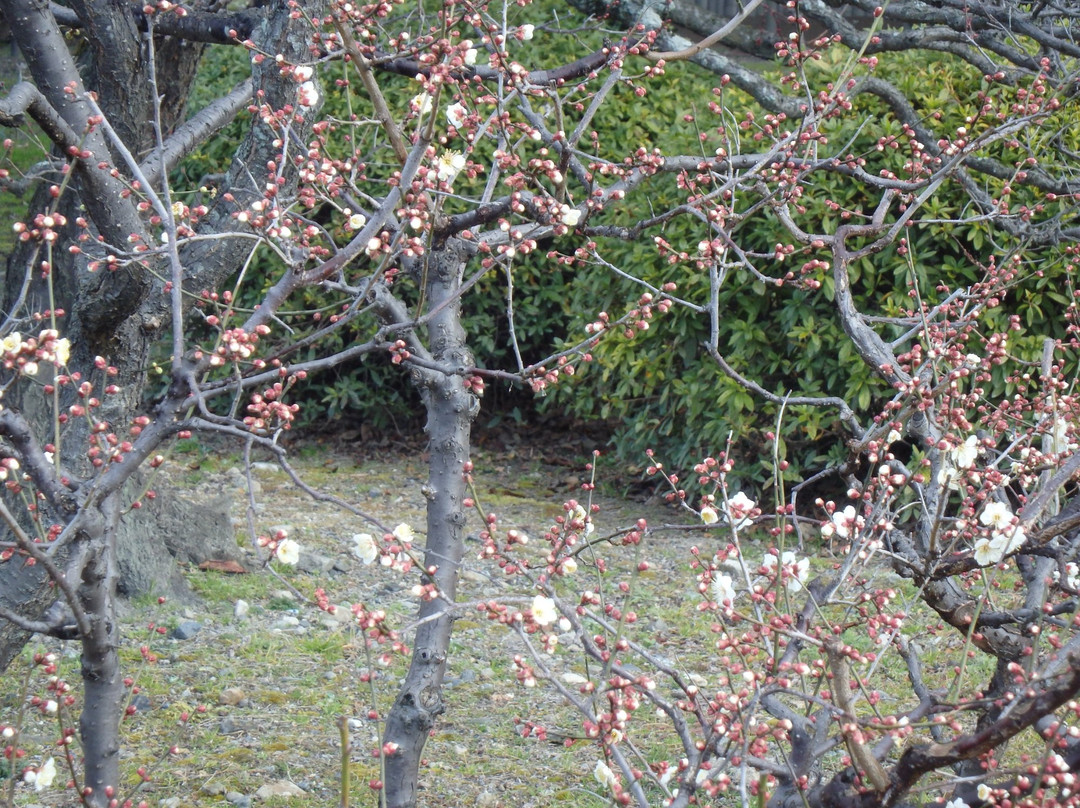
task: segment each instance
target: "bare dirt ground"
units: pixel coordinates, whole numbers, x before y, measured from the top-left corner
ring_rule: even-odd
[[[212,449],[192,443],[173,455],[164,468],[164,479],[195,501],[228,492],[233,498],[233,521],[243,575],[188,568],[183,573],[198,598],[187,606],[144,597],[126,606],[126,656],[135,684],[131,703],[137,708],[126,724],[125,770],[132,790],[147,775],[134,799],[166,807],[267,804],[338,805],[340,769],[339,715],[347,717],[352,741],[352,802],[358,806],[376,803],[367,783],[379,775],[370,751],[377,746],[379,722],[368,719],[371,709],[385,715],[404,669],[404,658],[383,667],[374,662],[348,619],[350,603],[387,610],[393,624],[407,631],[416,606],[410,591],[416,580],[375,564],[367,566],[351,554],[353,533],[381,531],[339,506],[315,502],[265,458],[254,458],[252,498],[235,449]],[[522,647],[508,630],[466,615],[456,623],[447,682],[447,710],[426,748],[421,795],[425,806],[607,805],[591,777],[596,755],[557,743],[521,739],[519,721],[538,718],[553,728],[553,739],[580,734],[580,724],[544,687],[522,688],[513,677],[512,658]],[[571,497],[584,501],[587,454],[580,439],[533,444],[504,440],[475,454],[478,499],[485,509],[498,514],[500,531],[515,528],[534,538],[527,552],[543,552],[542,535]],[[402,523],[412,526],[423,544],[425,460],[423,446],[385,446],[377,452],[350,451],[347,436],[295,444],[289,454],[307,485],[354,505],[389,530]],[[689,549],[702,535],[676,532],[653,548],[650,636],[680,654],[677,625],[693,619],[698,598],[689,565]],[[458,601],[528,599],[533,593],[512,588],[495,566],[477,561],[479,542],[471,539]],[[668,507],[596,494],[598,530],[628,526],[644,515],[653,524],[686,520]],[[250,541],[249,522],[261,536],[282,530],[302,546],[297,567],[265,566]],[[44,682],[13,669],[0,689],[0,724],[14,722],[27,698],[41,692]],[[44,760],[56,728],[32,711],[23,713],[28,763]],[[14,801],[17,806],[71,805],[71,796],[56,788],[38,792],[19,784]],[[63,659],[62,674],[77,683],[77,648],[38,641],[27,650],[55,650]],[[316,609],[310,601],[319,587],[340,607],[335,616]],[[360,681],[370,667],[380,672],[373,682]],[[469,528],[480,531],[480,517],[472,516]],[[185,727],[179,724],[183,712],[193,715]],[[289,798],[287,782],[300,789]]]

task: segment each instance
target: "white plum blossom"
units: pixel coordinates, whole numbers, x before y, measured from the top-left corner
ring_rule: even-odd
[[[728,521],[737,529],[742,527],[751,521],[750,514],[756,506],[756,502],[740,491],[728,499],[724,506],[724,511]]]
[[[372,535],[367,533],[358,533],[351,536],[354,543],[352,550],[353,555],[362,560],[365,565],[370,565],[378,555],[378,548]]]
[[[534,35],[535,25],[531,24],[523,24],[519,29],[522,41],[528,41],[532,39]]]
[[[298,101],[302,107],[311,108],[317,106],[320,99],[320,95],[317,86],[311,81],[305,81],[300,85]]]
[[[714,577],[712,584],[712,592],[714,601],[719,604],[726,602],[730,604],[734,602],[736,595],[732,576],[727,574],[719,574]]]
[[[565,203],[560,206],[560,221],[568,227],[575,227],[580,221],[582,215],[581,211],[571,207]]]
[[[858,515],[854,506],[848,506],[841,511],[835,512],[831,515],[831,522],[826,524],[821,531],[827,537],[834,534],[842,538],[852,538],[864,527],[864,518]]]
[[[972,434],[959,446],[951,452],[957,467],[964,470],[970,469],[974,464],[977,459],[979,452],[978,437]]]
[[[1007,532],[994,532],[990,538],[983,537],[977,540],[973,548],[973,552],[976,562],[981,566],[986,566],[998,563],[1008,555],[1021,548],[1026,540],[1026,533],[1018,525]]]
[[[282,563],[292,566],[298,564],[300,547],[296,541],[287,538],[280,541],[276,547],[275,556]]]
[[[467,66],[474,66],[477,60],[478,52],[476,48],[470,47],[466,49],[464,56],[464,64]],[[471,45],[471,41],[467,43]]]
[[[69,339],[63,338],[56,342],[54,351],[55,357],[55,363],[59,366],[63,366],[68,363],[70,356],[70,351],[71,345]]]
[[[997,556],[997,550],[991,544],[990,539],[983,537],[976,541],[973,550],[974,557],[977,563],[981,566],[988,566],[996,563],[1001,560],[1001,556]]]
[[[466,163],[466,159],[464,155],[457,151],[451,150],[446,150],[438,157],[436,168],[438,179],[447,183],[451,184],[457,176],[465,167]]]
[[[534,621],[541,626],[548,626],[555,622],[558,618],[558,613],[554,602],[552,599],[542,595],[536,595],[532,602],[531,609]]]
[[[399,541],[406,543],[414,542],[415,536],[413,529],[407,523],[401,523],[396,526],[392,532],[392,535]]]
[[[446,115],[448,123],[458,129],[463,128],[468,114],[468,110],[463,103],[458,102],[451,105],[447,108]]]
[[[1072,590],[1080,589],[1080,565],[1073,562],[1070,562],[1065,565],[1066,573],[1066,583]]]
[[[997,531],[1002,530],[1012,524],[1013,514],[1010,508],[1004,503],[997,501],[992,501],[987,504],[980,515],[979,520],[984,526],[988,526]]]
[[[994,533],[991,539],[991,545],[1000,549],[1001,558],[1008,555],[1021,548],[1027,539],[1025,531],[1017,526],[1006,532],[1000,532]]]
[[[790,592],[797,592],[801,591],[809,573],[809,558],[798,559],[795,553],[790,551],[785,551],[779,559],[783,569],[787,570],[790,576],[785,584]],[[762,564],[771,574],[776,568],[778,559],[774,553],[769,553],[764,556]]]
[[[410,101],[410,106],[417,114],[424,115],[430,112],[432,108],[432,97],[425,92],[423,92],[413,97]]]
[[[707,525],[715,524],[719,520],[718,512],[713,508],[707,505],[701,508],[700,513],[700,517],[703,523]]]
[[[21,334],[18,332],[12,332],[4,337],[0,344],[0,348],[4,353],[15,352],[21,348],[22,342]]]
[[[938,484],[954,490],[959,490],[958,480],[960,471],[971,469],[977,459],[980,449],[979,442],[977,436],[971,434],[959,446],[946,452],[942,458],[937,480]]]
[[[1061,454],[1077,448],[1077,444],[1069,441],[1069,437],[1068,433],[1069,425],[1068,421],[1059,416],[1054,419],[1053,426],[1049,433],[1050,437],[1050,452],[1056,454]]]
[[[977,795],[978,799],[984,802],[988,802],[993,794],[993,790],[987,783],[981,783],[977,788]]]
[[[593,771],[593,777],[599,784],[613,790],[617,783],[616,777],[610,768],[602,761],[597,761]]]
[[[944,808],[970,808],[968,804],[963,800],[959,798],[954,798],[956,799],[951,800],[945,804]]]
[[[347,229],[352,230],[360,230],[366,225],[367,220],[365,215],[358,213],[352,213],[347,220]]]
[[[293,68],[293,77],[299,82],[304,82],[312,78],[314,71],[312,66],[308,65],[301,65]]]
[[[33,785],[36,791],[40,791],[52,785],[57,773],[57,771],[54,758],[50,757],[41,767],[36,770],[30,769],[25,773],[23,778],[26,783]]]
[[[592,534],[595,528],[591,518],[582,505],[576,504],[570,515],[572,520],[583,522],[585,525],[583,534],[587,537]]]

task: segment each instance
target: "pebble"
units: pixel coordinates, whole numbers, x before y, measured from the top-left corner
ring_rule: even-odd
[[[226,793],[227,789],[224,784],[217,781],[212,780],[200,786],[200,792],[208,796],[218,796]]]
[[[255,462],[251,464],[252,469],[262,472],[279,472],[283,471],[280,465],[276,463],[261,461],[259,462]]]
[[[174,639],[181,640],[188,640],[192,638],[201,630],[202,626],[200,623],[190,620],[185,620],[178,625],[173,631],[171,635]]]
[[[327,556],[304,549],[301,551],[297,567],[301,572],[316,573],[323,573],[328,572],[335,566],[335,559]]]
[[[226,716],[221,721],[219,727],[219,733],[223,735],[228,735],[237,733],[242,731],[242,727],[230,716]]]
[[[236,687],[232,687],[226,689],[219,694],[218,702],[223,705],[234,706],[238,705],[245,697],[245,692],[240,688]]]
[[[231,467],[225,473],[225,479],[227,484],[242,491],[246,494],[248,491],[248,482],[247,477],[238,467]],[[252,476],[251,483],[251,492],[257,499],[262,493],[262,487],[260,482]]]
[[[274,797],[289,797],[306,796],[306,792],[298,786],[290,781],[286,780],[280,780],[273,783],[262,785],[255,793],[255,797],[261,800],[268,800]]]
[[[244,599],[238,599],[234,605],[234,616],[237,618],[244,618],[250,613],[250,605]]]
[[[250,797],[235,791],[230,791],[225,794],[226,801],[241,808],[250,808],[251,803],[251,799]]]
[[[162,808],[179,808],[182,798],[173,796],[159,801],[158,805]]]

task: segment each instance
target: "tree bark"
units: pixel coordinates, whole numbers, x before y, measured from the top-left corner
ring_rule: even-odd
[[[387,808],[411,808],[417,804],[417,788],[422,750],[438,716],[445,711],[442,690],[453,618],[446,608],[453,603],[464,546],[466,516],[463,504],[466,495],[465,466],[469,459],[471,424],[478,409],[478,399],[466,389],[461,375],[416,369],[414,379],[422,394],[428,418],[429,460],[427,531],[424,565],[435,572],[424,580],[435,585],[440,596],[422,602],[409,673],[388,715],[384,737],[384,749],[393,750],[384,757],[385,784],[383,805]],[[458,290],[464,265],[463,246],[451,243],[428,254],[426,296],[435,315],[428,326],[431,359],[449,369],[470,367],[472,360],[461,323]]]
[[[85,257],[54,250],[51,291],[37,269],[43,255],[29,241],[16,250],[7,264],[5,310],[10,311],[26,281],[28,292],[19,316],[55,305],[69,312],[61,330],[73,342],[70,366],[101,389],[104,375],[93,366],[96,355],[104,356],[119,373],[108,380],[119,388],[100,415],[120,431],[142,407],[145,371],[152,346],[171,325],[168,298],[150,273],[127,269],[89,273]],[[80,74],[46,2],[35,0],[0,0],[0,6],[25,57],[37,87],[78,133],[84,131],[89,110],[72,102],[62,88],[72,81],[81,81],[98,92],[98,104],[133,155],[145,154],[156,146],[151,87],[143,32],[133,22],[132,8],[124,4],[81,3],[77,8],[92,55]],[[70,222],[63,243],[75,243],[75,218],[83,214],[108,241],[124,244],[129,233],[142,231],[143,222],[106,173],[88,165],[77,174],[73,189],[54,201],[45,182],[32,199],[26,219],[57,206]],[[202,225],[201,232],[227,232],[238,228],[232,213],[263,195],[269,176],[267,164],[280,156],[274,141],[279,134],[256,118],[234,159],[223,190],[233,190],[231,201],[222,194]],[[160,37],[156,45],[163,135],[180,120],[203,46]],[[193,243],[181,251],[188,289],[214,288],[239,268],[252,249],[251,239],[226,238]],[[300,63],[309,59],[310,27],[305,19],[292,20],[287,2],[270,3],[251,36],[262,49]],[[55,598],[55,592],[47,586],[41,568],[9,563],[0,566],[0,604],[36,619]],[[282,77],[273,60],[253,67],[254,85],[276,110],[295,101],[295,83]],[[38,390],[23,397],[15,389],[5,392],[5,406],[19,406],[36,425],[51,423],[52,415]],[[26,641],[27,634],[6,623],[0,626],[0,670],[4,670]],[[60,450],[66,467],[85,474],[85,436],[69,432]],[[288,164],[279,195],[294,194],[297,174]],[[298,142],[306,142],[313,115],[291,125]],[[99,129],[87,147],[108,157],[110,151]],[[317,17],[322,3],[306,3],[308,12]]]

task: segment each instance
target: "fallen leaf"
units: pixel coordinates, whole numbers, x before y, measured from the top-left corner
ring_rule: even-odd
[[[200,569],[206,571],[215,571],[230,574],[245,574],[248,572],[244,567],[234,560],[205,560],[198,565]]]

